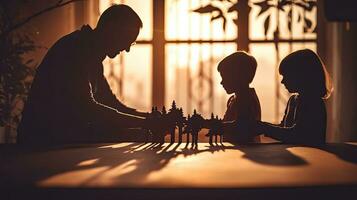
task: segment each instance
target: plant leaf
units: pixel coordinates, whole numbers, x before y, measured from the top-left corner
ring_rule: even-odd
[[[291,34],[292,30],[292,9],[290,9],[287,16],[288,16],[288,29],[290,32]]]
[[[272,5],[270,5],[269,6],[268,1],[261,1],[263,2],[253,3],[256,5],[260,7],[261,9],[257,16],[259,17],[259,16],[267,11]]]
[[[311,11],[315,6],[316,8],[316,2],[314,1],[309,1],[307,2],[308,6],[306,8],[307,11]]]
[[[223,19],[223,24],[222,22],[223,30],[224,32],[226,30],[227,20],[224,16]]]
[[[276,28],[273,34],[274,38],[274,41],[277,41],[278,40],[280,35],[279,31],[279,27],[277,25]]]
[[[305,21],[304,28],[304,32],[308,32],[309,30],[310,28],[311,30],[312,24],[311,20],[305,17],[304,20]]]
[[[317,29],[317,26],[314,26],[313,30],[309,32],[316,33]]]
[[[292,2],[291,0],[279,0],[278,3],[277,7],[278,7],[279,10],[285,11],[284,9],[284,5],[285,6],[293,3]]]
[[[298,2],[294,3],[294,4],[304,9],[307,9],[307,5],[301,2]]]
[[[267,16],[269,17],[266,17],[264,24],[264,35],[267,36],[268,31],[270,24],[270,15]]]
[[[238,26],[238,19],[233,19],[234,24]]]
[[[212,21],[220,18],[224,18],[223,12],[219,12],[219,14],[215,15],[216,16],[212,15],[211,20]]]
[[[192,10],[194,11],[192,12],[205,13],[211,13],[215,11],[223,12],[220,10],[221,9],[210,4],[205,6]]]
[[[238,11],[238,6],[235,4],[234,4],[230,7],[229,8],[227,12],[228,12],[228,13],[236,11]]]

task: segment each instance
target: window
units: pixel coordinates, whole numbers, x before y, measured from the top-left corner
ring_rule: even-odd
[[[149,111],[152,105],[162,100],[163,104],[168,108],[174,99],[178,106],[182,106],[185,114],[192,113],[193,109],[197,109],[205,117],[209,117],[212,112],[222,117],[226,108],[226,102],[229,97],[221,87],[219,74],[216,69],[217,64],[221,59],[235,51],[242,49],[250,52],[258,61],[257,73],[251,86],[255,87],[261,103],[263,120],[277,122],[281,119],[289,95],[284,87],[280,83],[280,77],[277,70],[278,65],[281,59],[292,51],[304,48],[309,48],[316,51],[316,40],[317,12],[316,1],[308,1],[272,0],[268,1],[254,0],[174,0],[156,1],[126,0],[119,1],[101,0],[100,5],[101,12],[112,3],[124,3],[130,5],[143,19],[144,26],[139,36],[137,44],[131,49],[130,53],[125,53],[112,60],[105,60],[105,74],[118,98],[127,104],[140,110]],[[153,83],[156,76],[163,79],[163,87],[156,87]],[[164,66],[153,66],[154,59],[161,59]],[[154,23],[154,19],[163,24],[164,28],[159,30]],[[163,18],[153,15],[159,11],[163,12]],[[162,35],[155,36],[155,31],[165,31]],[[163,42],[163,46],[154,46],[158,40]],[[158,55],[159,51],[163,52],[163,58]]]

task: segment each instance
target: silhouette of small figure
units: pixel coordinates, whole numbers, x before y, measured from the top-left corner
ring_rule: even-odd
[[[187,122],[189,123],[191,127],[192,143],[192,148],[197,148],[198,146],[198,135],[199,131],[203,128],[204,119],[203,118],[200,114],[199,115],[195,109],[193,113],[193,114],[189,121]]]
[[[217,71],[218,70],[222,78],[221,84],[227,93],[228,94],[234,93],[229,99],[227,103],[227,109],[223,118],[225,129],[224,137],[226,141],[243,143],[250,142],[259,142],[260,138],[254,131],[254,122],[261,119],[261,109],[259,100],[254,88],[249,87],[255,75],[257,64],[256,60],[254,57],[243,51],[238,51],[224,58],[218,65]]]
[[[165,106],[163,106],[162,109],[161,113],[162,115],[166,115],[167,113]]]
[[[173,101],[170,109],[169,110],[168,114],[169,122],[168,121],[169,125],[170,139],[170,143],[174,143],[175,141],[175,132],[178,120],[179,120],[179,111],[176,106],[176,103],[177,102]]]
[[[208,127],[206,127],[210,129],[209,130],[207,134],[205,135],[209,137],[209,144],[211,144],[212,146],[213,142],[213,136],[215,131],[214,124],[214,115],[215,114],[211,113],[211,117],[208,121]]]
[[[222,120],[219,119],[217,115],[215,118],[213,113],[211,113],[211,117],[208,121],[208,122],[207,128],[209,128],[209,132],[205,135],[209,137],[209,144],[213,145],[213,135],[215,138],[215,143],[219,142],[218,141],[218,135],[220,138],[220,143],[224,142],[223,141],[223,132],[222,128],[223,124],[222,125]]]
[[[216,115],[216,117],[214,121],[215,122],[214,125],[215,133],[214,131],[215,137],[215,143],[219,142],[218,141],[217,138],[219,135],[220,143],[224,142],[223,141],[223,130],[222,126],[223,126],[222,122],[223,120],[218,118],[218,115]]]
[[[329,75],[318,55],[309,49],[302,49],[294,52],[285,57],[281,62],[279,68],[279,72],[283,77],[281,83],[284,84],[288,91],[294,94],[289,98],[283,119],[280,124],[272,124],[260,121],[256,124],[257,132],[263,133],[267,136],[281,141],[285,143],[306,144],[321,144],[325,143],[326,122],[326,111],[324,99],[327,99],[330,95],[333,89],[329,78]]]
[[[161,114],[157,107],[153,107],[152,111],[149,118],[154,125],[149,127],[152,137],[152,142],[156,143],[160,143],[161,141],[161,129],[160,127],[155,125],[156,122],[161,120],[162,115]]]
[[[145,127],[147,122],[145,118],[147,113],[142,113],[126,106],[114,96],[103,73],[103,66],[102,62],[106,56],[113,58],[122,51],[130,52],[130,47],[135,41],[142,26],[142,21],[135,11],[128,6],[120,4],[109,7],[100,17],[95,30],[88,25],[83,26],[82,28],[61,38],[50,48],[37,69],[18,129],[18,143],[25,144],[31,144],[48,145],[66,143],[75,143],[124,140],[133,136],[125,131],[117,133],[125,128],[132,128]]]
[[[178,140],[179,140],[178,143],[182,143],[183,131],[184,124],[185,122],[185,118],[183,114],[183,110],[184,109],[180,108],[178,114],[177,124],[179,137]]]
[[[148,126],[144,127],[145,131],[144,130],[145,137],[144,135],[145,141],[143,142],[147,143],[151,141],[152,139],[152,134],[150,128]],[[147,113],[147,118],[150,122],[152,119],[152,114],[154,110],[154,107],[152,107],[151,113]]]
[[[162,107],[161,115],[161,119],[162,119],[164,120],[160,120],[164,123],[164,128],[161,130],[159,136],[160,134],[160,144],[164,144],[165,142],[165,137],[170,130],[169,127],[169,120],[167,112],[165,106]]]
[[[187,145],[189,144],[190,140],[190,135],[192,131],[192,124],[190,123],[191,121],[191,117],[189,113],[187,119],[184,123],[185,125],[182,133],[185,134],[186,134],[186,141]]]

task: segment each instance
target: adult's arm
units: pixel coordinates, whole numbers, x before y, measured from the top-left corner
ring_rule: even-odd
[[[119,111],[120,112],[143,117],[147,117],[146,113],[136,111],[136,109],[132,108],[129,107],[125,105],[120,101],[119,101],[113,93],[105,77],[104,76],[102,71],[99,71],[95,76],[96,78],[91,81],[92,83],[94,99],[98,102],[113,108]]]
[[[92,85],[89,80],[90,77],[85,74],[85,70],[81,70],[81,63],[78,63],[78,68],[72,69],[71,73],[67,73],[67,80],[69,80],[66,87],[71,94],[73,98],[73,105],[78,106],[78,116],[83,118],[90,122],[91,121],[100,126],[107,127],[111,127],[120,129],[123,128],[134,128],[141,127],[145,126],[145,118],[128,113],[118,110],[114,107],[114,100],[109,99],[116,97],[111,97],[107,94],[104,102],[99,102],[95,97],[92,91]],[[110,102],[112,100],[111,104],[105,104]],[[115,105],[120,106],[120,104],[118,103]],[[121,107],[126,111],[124,106]]]

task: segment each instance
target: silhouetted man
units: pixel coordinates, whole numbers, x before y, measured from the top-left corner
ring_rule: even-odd
[[[135,41],[142,26],[142,21],[134,10],[125,5],[113,5],[102,14],[95,29],[87,25],[78,30],[59,39],[48,51],[37,70],[28,99],[23,112],[23,117],[18,129],[18,142],[25,144],[51,144],[102,141],[124,138],[122,128],[141,127],[145,126],[145,114],[136,111],[123,105],[113,94],[103,74],[103,67],[102,62],[106,56],[113,58],[123,50],[129,52],[131,46]]]

